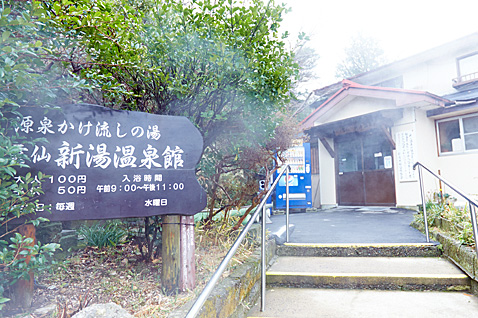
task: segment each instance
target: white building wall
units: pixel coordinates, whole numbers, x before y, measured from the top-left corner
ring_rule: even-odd
[[[438,157],[438,165],[442,176],[448,181],[474,199],[478,201],[478,153],[463,153],[461,154],[449,154]],[[457,204],[463,205],[464,203],[463,199],[459,198],[453,191],[445,186],[443,190],[459,200]]]
[[[471,197],[478,200],[478,152],[455,154],[449,154],[438,156],[438,149],[435,120],[428,118],[424,109],[409,109],[401,122],[396,124],[393,130],[395,133],[399,131],[410,129],[415,131],[417,146],[417,160],[427,167],[435,173],[440,175]],[[418,181],[414,182],[400,182],[396,173],[395,177],[396,183],[397,205],[402,206],[413,206],[421,203],[420,191]],[[440,182],[425,171],[423,173],[425,194],[427,199],[432,199],[434,193],[438,193],[440,189]],[[443,190],[458,199],[457,204],[461,205],[465,204],[464,200],[459,197],[450,189],[442,185]],[[411,114],[412,110],[415,116],[415,120]]]
[[[435,173],[437,174],[439,167],[437,158],[438,150],[435,128],[435,124],[434,120],[427,117],[426,114],[426,110],[422,109],[415,109],[417,120],[417,142],[419,146],[418,149],[418,161]],[[424,189],[427,199],[431,199],[434,193],[439,187],[439,181],[428,173],[428,172],[423,171]]]
[[[399,164],[398,153],[399,149],[395,149],[393,152],[394,170],[396,197],[397,206],[406,207],[412,207],[416,206],[417,202],[420,202],[419,190],[418,177],[415,177],[415,180],[406,180],[404,181],[400,180],[399,171]],[[403,110],[403,118],[396,122],[392,130],[392,136],[397,143],[397,134],[403,132],[411,132],[416,142],[416,116],[414,110],[408,108]]]
[[[425,91],[441,96],[458,92],[452,85],[452,80],[457,77],[457,59],[476,50],[476,45],[471,45],[478,36],[478,32],[469,37],[460,39],[455,42],[410,58],[403,60],[364,74],[352,80],[364,85],[374,85],[402,76],[404,89]],[[416,147],[416,159],[436,173],[440,170],[442,176],[464,191],[478,199],[478,152],[474,153],[450,154],[438,156],[435,123],[433,119],[427,118],[425,109],[416,109],[411,107],[404,109],[404,117],[392,126],[392,135],[394,139],[399,132],[412,131],[415,137]],[[384,100],[357,98],[350,100],[346,98],[318,119],[314,124],[316,125],[362,115],[384,109],[393,108],[393,103]],[[320,192],[321,202],[324,206],[337,205],[335,170],[335,161],[319,141]],[[415,180],[411,181],[400,181],[398,176],[397,149],[393,152],[397,206],[415,206],[421,203],[421,198],[417,172]],[[425,190],[429,199],[440,187],[438,181],[424,172]],[[329,144],[334,147],[333,140],[328,139]]]
[[[331,157],[327,150],[319,140],[319,163],[320,185],[320,196],[322,208],[328,208],[337,206],[336,188],[335,167],[335,159]],[[326,139],[330,146],[334,149],[334,143],[332,139]]]
[[[452,56],[446,56],[448,57],[429,61],[418,65],[405,71],[403,75],[403,83],[405,89],[417,90],[430,92],[440,96],[450,94],[457,91],[452,86],[452,79],[457,77],[456,62],[455,58]]]
[[[396,122],[392,130],[393,139],[397,140],[397,133],[402,132],[411,132],[414,140],[416,150],[414,161],[418,161],[436,172],[438,166],[436,158],[437,148],[434,127],[434,121],[427,118],[425,110],[413,108],[404,109],[404,115],[402,119]],[[406,207],[415,207],[417,204],[421,204],[421,193],[419,184],[418,171],[415,170],[413,179],[409,180],[401,180],[399,173],[398,151],[400,151],[397,146],[397,149],[393,151],[394,161],[395,182],[397,206]],[[429,189],[435,189],[437,183],[434,178],[424,173],[425,193]]]
[[[403,81],[403,88],[405,89],[426,91],[441,96],[451,94],[458,91],[452,87],[452,80],[458,76],[457,63],[456,59],[477,51],[477,46],[473,44],[478,40],[478,33],[474,33],[469,36],[428,51],[424,52],[403,60],[392,63],[386,66],[364,74],[354,79],[357,82],[366,85],[376,85],[401,76]]]
[[[395,105],[395,101],[388,100],[382,99],[374,99],[359,97],[355,97],[354,99],[346,103],[342,102],[337,105],[331,110],[327,113],[322,116],[318,120],[314,122],[314,125],[337,121],[349,118],[363,115],[386,109],[396,109]]]

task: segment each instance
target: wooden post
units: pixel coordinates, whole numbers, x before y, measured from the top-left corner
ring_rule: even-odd
[[[195,259],[194,226],[194,216],[183,216],[167,215],[163,216],[162,229],[162,285],[166,294],[173,294],[194,289],[196,281]]]
[[[21,279],[16,282],[12,287],[12,304],[17,307],[27,308],[31,307],[33,299],[34,283],[34,279],[33,272],[30,272],[29,275],[30,276],[29,280],[25,280]],[[26,224],[19,227],[18,232],[26,238],[33,238],[34,240],[31,246],[35,245],[36,239],[35,235],[36,231],[34,225],[30,224]],[[27,256],[26,261],[27,265],[30,261],[30,256]]]
[[[180,270],[180,216],[176,215],[164,215],[162,223],[162,285],[166,294],[171,295],[179,292]]]
[[[194,228],[194,216],[181,216],[180,226],[181,236],[180,242],[181,262],[181,266],[180,273],[181,271],[180,287],[179,285],[181,291],[192,290],[195,288],[196,277],[195,258],[195,251]]]
[[[440,199],[440,203],[443,204],[445,203],[444,192],[442,184],[442,182],[443,181],[439,180],[439,187]],[[441,172],[442,171],[438,170],[438,175],[441,176]]]

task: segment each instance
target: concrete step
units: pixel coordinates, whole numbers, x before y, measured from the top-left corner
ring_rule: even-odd
[[[267,290],[265,300],[265,310],[261,313],[259,304],[255,305],[248,314],[249,318],[259,317],[294,318],[315,318],[319,317],[338,318],[381,318],[385,317],[390,318],[417,317],[424,318],[475,317],[478,312],[478,298],[467,293],[436,292],[398,291],[361,290],[290,288],[277,287]]]
[[[296,243],[286,243],[278,247],[277,252],[277,256],[296,256],[329,257],[417,257],[437,257],[442,254],[437,243],[376,243],[372,244],[364,243],[359,244],[355,243],[345,244],[318,244]]]
[[[445,291],[470,289],[470,278],[456,267],[445,259],[425,257],[375,257],[371,258],[361,257],[284,257],[278,258],[266,273],[267,286],[311,287],[320,288],[374,289],[417,290],[440,290]]]

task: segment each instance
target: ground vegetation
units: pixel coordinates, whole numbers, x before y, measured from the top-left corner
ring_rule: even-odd
[[[428,227],[432,227],[439,231],[443,231],[459,242],[464,245],[471,246],[475,245],[473,234],[473,229],[470,212],[468,206],[456,206],[455,203],[456,199],[447,194],[435,193],[432,199],[428,200],[426,204],[427,218]],[[424,226],[423,208],[420,214],[415,215],[415,222],[420,225]]]

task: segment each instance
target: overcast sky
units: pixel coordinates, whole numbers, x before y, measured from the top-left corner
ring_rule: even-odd
[[[380,0],[281,0],[293,10],[284,16],[283,27],[294,34],[300,31],[306,32],[311,38],[310,44],[320,56],[317,69],[318,80],[316,88],[336,82],[335,75],[335,67],[344,57],[344,48],[349,45],[351,36],[358,33],[377,39],[385,53],[386,58],[390,62],[401,59],[454,40],[478,31],[478,0],[402,0],[398,1]]]

